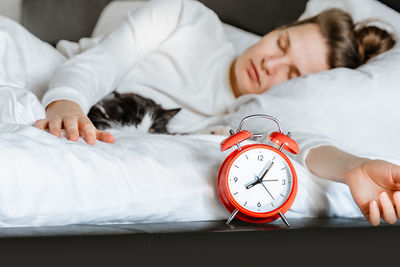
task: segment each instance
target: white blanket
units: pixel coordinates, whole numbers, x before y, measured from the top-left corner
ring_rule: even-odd
[[[23,106],[15,96],[8,99],[8,107],[15,107],[9,114],[7,121],[16,123],[0,123],[0,226],[25,226],[58,225],[84,223],[93,224],[118,223],[217,220],[227,219],[228,214],[218,198],[216,183],[219,167],[229,152],[219,152],[219,143],[225,137],[210,135],[177,136],[161,135],[136,135],[131,132],[120,132],[115,134],[116,140],[115,145],[98,142],[92,147],[80,140],[76,143],[68,141],[65,137],[58,139],[48,133],[27,125],[17,124],[28,113],[33,118],[42,116],[43,109],[38,101],[25,101]],[[325,181],[313,176],[304,168],[294,161],[299,180],[298,195],[291,209],[287,214],[289,218],[299,216],[331,216],[352,217],[361,215],[345,185]],[[31,93],[19,94],[25,99],[36,99],[28,97]],[[1,88],[0,93],[9,92],[7,88]]]

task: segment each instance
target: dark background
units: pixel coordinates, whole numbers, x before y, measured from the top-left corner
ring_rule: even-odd
[[[22,24],[35,35],[42,39],[54,45],[58,41],[62,39],[73,41],[77,41],[82,37],[89,37],[103,8],[113,0],[23,0]],[[251,32],[262,35],[281,25],[295,20],[303,13],[307,0],[199,0],[216,12],[223,21]],[[400,0],[380,0],[384,3],[400,12]]]

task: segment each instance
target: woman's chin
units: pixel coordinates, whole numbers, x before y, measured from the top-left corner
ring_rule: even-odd
[[[242,95],[251,93],[252,89],[252,85],[250,80],[244,75],[242,75],[240,80],[237,81],[237,93],[240,97]]]

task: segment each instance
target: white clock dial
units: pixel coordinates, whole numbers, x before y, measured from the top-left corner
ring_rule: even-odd
[[[228,175],[228,187],[230,192],[237,203],[247,210],[258,213],[263,213],[272,211],[281,206],[287,199],[292,191],[293,181],[293,177],[289,165],[284,158],[277,153],[268,149],[256,148],[244,152],[234,161]],[[260,183],[256,183],[268,167],[272,161],[272,165]]]

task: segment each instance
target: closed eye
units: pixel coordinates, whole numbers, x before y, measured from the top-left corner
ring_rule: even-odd
[[[277,38],[277,45],[281,51],[285,53],[287,49],[283,39],[282,36],[279,36],[278,40]]]
[[[289,32],[286,31],[286,33],[281,35],[280,36],[278,39],[278,44],[279,48],[286,54],[287,52],[288,54],[291,47],[291,42]],[[289,67],[288,72],[288,79],[296,78],[297,77],[301,76],[301,74],[299,70],[296,65],[293,65]]]

